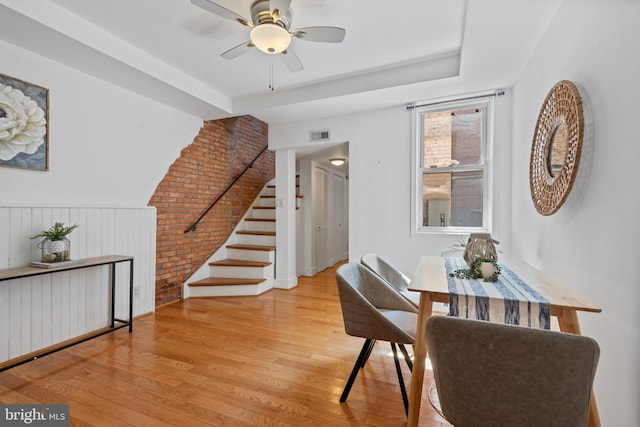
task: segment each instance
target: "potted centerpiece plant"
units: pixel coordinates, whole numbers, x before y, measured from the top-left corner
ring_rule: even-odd
[[[471,264],[468,269],[458,269],[448,275],[454,277],[462,279],[475,279],[477,280],[482,279],[486,282],[496,282],[501,272],[501,268],[498,264],[496,259],[492,258],[476,258]]]
[[[52,263],[66,261],[70,261],[70,242],[66,237],[79,225],[65,226],[65,223],[57,222],[48,229],[30,238],[32,239],[43,238],[37,245],[42,254],[41,261],[47,263]]]

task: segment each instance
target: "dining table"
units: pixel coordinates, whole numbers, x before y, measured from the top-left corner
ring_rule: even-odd
[[[409,290],[419,292],[420,296],[418,320],[414,353],[414,362],[409,397],[408,421],[406,425],[413,427],[418,425],[422,396],[424,376],[428,351],[425,338],[426,320],[433,314],[433,303],[439,303],[450,304],[450,299],[454,292],[450,292],[450,272],[447,268],[449,264],[444,256],[422,256],[419,262],[409,286]],[[511,274],[535,292],[543,296],[548,302],[550,316],[555,317],[560,331],[568,333],[581,334],[577,311],[596,313],[602,312],[601,308],[587,301],[584,297],[530,265],[521,261],[500,258],[500,265]],[[597,427],[601,426],[594,393],[592,390],[589,412],[588,427]]]

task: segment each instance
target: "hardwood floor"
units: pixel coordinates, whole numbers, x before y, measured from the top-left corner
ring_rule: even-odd
[[[213,299],[190,299],[159,308],[154,314],[135,320],[132,335],[124,329],[0,373],[0,403],[70,403],[71,425],[82,426],[370,426],[405,426],[406,420],[389,344],[385,342],[377,343],[366,367],[360,372],[347,401],[342,404],[337,401],[364,340],[345,335],[335,282],[335,267],[310,278],[301,276],[297,288],[289,290],[272,290],[258,297],[220,297]],[[424,391],[420,426],[449,426],[431,408]],[[425,372],[425,391],[431,381],[430,372]],[[403,363],[407,386],[411,379]]]

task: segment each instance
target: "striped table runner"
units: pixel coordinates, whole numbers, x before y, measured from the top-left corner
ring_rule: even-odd
[[[456,270],[469,268],[463,258],[457,257],[445,257],[444,260],[446,269],[450,299],[450,316],[462,317],[545,329],[550,329],[550,305],[548,300],[527,284],[503,264],[498,262],[501,272],[496,282],[486,282],[482,280],[468,279],[460,279],[449,275]]]

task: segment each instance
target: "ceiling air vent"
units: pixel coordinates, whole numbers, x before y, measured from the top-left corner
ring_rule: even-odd
[[[330,139],[329,134],[329,130],[324,130],[322,131],[312,131],[310,134],[310,141],[312,142],[327,141]]]

